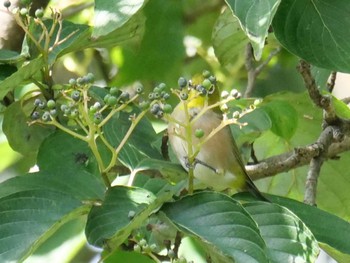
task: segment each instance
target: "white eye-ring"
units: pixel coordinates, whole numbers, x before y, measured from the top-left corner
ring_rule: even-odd
[[[215,90],[215,86],[213,85],[212,84],[208,91],[208,94],[213,94]]]

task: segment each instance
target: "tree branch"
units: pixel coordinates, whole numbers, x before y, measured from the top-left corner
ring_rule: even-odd
[[[250,177],[254,180],[260,179],[273,176],[279,173],[286,172],[293,169],[309,164],[312,159],[313,158],[320,155],[323,150],[323,145],[318,142],[302,147],[297,147],[291,152],[285,153],[268,158],[260,161],[259,163],[246,166],[246,169]],[[328,151],[323,158],[327,159],[336,159],[338,155],[342,153],[350,150],[350,137],[346,137],[340,142],[333,142],[329,147]]]
[[[268,58],[259,65],[255,67],[254,64],[255,59],[254,58],[253,50],[252,46],[249,42],[246,47],[245,66],[248,73],[247,80],[247,86],[244,95],[245,98],[251,97],[253,90],[255,86],[256,79],[258,76],[269,62],[270,62],[273,57],[281,51],[281,48],[279,47],[273,51],[269,54]]]

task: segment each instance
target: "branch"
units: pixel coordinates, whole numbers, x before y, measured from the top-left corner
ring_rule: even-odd
[[[339,121],[339,119],[336,115],[334,108],[331,102],[331,97],[328,95],[322,95],[319,90],[317,86],[314,78],[311,73],[311,69],[310,64],[303,60],[301,60],[299,65],[298,66],[298,70],[302,76],[310,97],[316,106],[317,106],[324,110],[324,121],[328,124],[330,125],[338,121]]]
[[[266,65],[270,62],[273,57],[281,51],[281,48],[279,47],[273,51],[269,54],[268,58],[259,65],[255,67],[254,64],[255,59],[254,58],[253,50],[252,46],[249,42],[246,47],[245,66],[248,73],[248,77],[246,90],[244,94],[245,99],[246,98],[251,97],[253,90],[255,86],[256,79],[258,76],[262,71]]]
[[[302,147],[297,147],[291,152],[285,153],[262,160],[257,164],[247,165],[246,169],[250,177],[254,180],[260,179],[273,176],[279,173],[286,172],[293,169],[309,164],[314,157],[318,156],[322,153],[323,149],[323,145],[319,142],[319,138],[318,142]],[[346,137],[340,142],[333,142],[329,147],[327,152],[324,157],[326,159],[336,159],[339,154],[350,150],[350,137]]]

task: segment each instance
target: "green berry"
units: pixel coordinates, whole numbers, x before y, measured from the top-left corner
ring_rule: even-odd
[[[103,117],[101,113],[95,113],[93,119],[94,123],[97,124],[101,123],[103,119]]]
[[[142,110],[145,110],[149,108],[150,104],[150,102],[148,101],[141,101],[139,105]]]
[[[161,90],[158,86],[154,88],[153,91],[155,93],[160,93],[161,91]]]
[[[85,82],[86,80],[84,78],[80,77],[78,78],[77,78],[76,82],[78,85],[82,85],[86,83]]]
[[[7,0],[6,2],[5,0],[3,4],[5,8],[9,8],[11,6],[11,2]]]
[[[81,94],[80,93],[78,90],[76,90],[72,92],[71,97],[74,101],[79,101],[80,99]]]
[[[140,253],[141,251],[141,246],[137,244],[135,244],[133,250],[136,252]]]
[[[196,88],[196,90],[201,94],[199,95],[205,96],[207,93],[207,89],[205,87],[201,85],[197,85]]]
[[[153,243],[153,244],[150,245],[150,248],[152,252],[155,252],[157,248],[157,245]]]
[[[178,263],[187,263],[187,260],[182,256],[178,259]]]
[[[38,105],[39,108],[41,109],[45,109],[46,107],[46,103],[44,102],[40,102]]]
[[[144,88],[142,84],[137,84],[135,89],[137,94],[141,94],[144,90]]]
[[[54,100],[50,100],[47,102],[47,106],[50,110],[51,109],[55,108],[56,104]]]
[[[69,80],[69,84],[72,85],[72,86],[77,84],[77,83],[76,79],[72,78]]]
[[[187,86],[187,81],[184,77],[180,77],[178,80],[178,84],[180,88],[183,88]]]
[[[38,107],[42,102],[38,97],[36,100],[35,98],[34,105],[34,106]]]
[[[149,93],[148,97],[150,100],[154,100],[154,93],[152,92],[150,93]]]
[[[50,119],[50,113],[46,111],[46,113],[45,111],[43,115],[42,116],[42,120],[45,122],[50,121],[51,117]]]
[[[110,94],[106,94],[108,95],[105,95],[104,100],[105,103],[107,103],[109,98],[112,96]]]
[[[37,9],[35,12],[35,16],[38,18],[42,18],[44,14],[43,9]]]
[[[238,119],[240,117],[240,113],[237,111],[235,111],[235,113],[234,111],[232,115],[234,119]]]
[[[108,100],[107,101],[107,105],[111,106],[115,106],[116,105],[118,101],[116,97],[114,96],[109,96]]]
[[[149,245],[147,244],[143,246],[142,245],[142,250],[146,253],[151,253],[152,252]]]
[[[187,100],[188,98],[188,93],[186,92],[181,92],[180,95],[181,100]]]
[[[172,106],[169,104],[165,104],[163,107],[164,114],[165,113],[170,114],[172,111]]]
[[[40,113],[38,111],[34,111],[31,116],[31,119],[34,120],[38,120],[40,117]]]
[[[70,117],[72,118],[76,118],[78,116],[79,112],[77,109],[73,109],[70,113]]]
[[[166,100],[170,98],[170,94],[166,92],[164,92],[162,96],[163,99]]]
[[[93,106],[90,106],[89,108],[89,112],[92,113],[96,113],[97,112],[97,108]]]
[[[61,111],[64,112],[70,108],[65,104],[62,104],[60,107]]]
[[[111,95],[116,95],[121,91],[116,87],[111,87],[111,88],[109,92]]]
[[[209,89],[212,84],[210,80],[208,79],[204,79],[202,83],[202,86],[207,89]]]
[[[161,96],[160,92],[156,92],[152,93],[154,94],[154,99],[159,99]]]
[[[209,78],[211,74],[210,71],[206,70],[205,69],[202,73],[202,76],[205,78]]]
[[[202,138],[204,135],[204,131],[203,130],[199,128],[200,129],[196,129],[195,132],[196,139],[197,138]]]
[[[165,89],[166,88],[166,84],[164,83],[160,83],[158,86],[158,87],[160,90],[161,91]]]
[[[212,76],[212,75],[208,78],[210,82],[214,85],[215,85],[217,81],[215,76]]]
[[[26,8],[21,8],[20,11],[20,15],[25,16],[28,14],[28,9]]]
[[[94,82],[95,78],[94,74],[90,72],[91,73],[88,73],[85,77],[88,83],[90,83]]]
[[[52,117],[56,117],[57,115],[57,110],[56,109],[52,109],[50,110],[50,114]]]
[[[229,92],[225,90],[221,92],[221,98],[225,99],[228,98],[229,94]]]
[[[157,104],[153,104],[151,107],[150,112],[155,115],[161,110],[161,109],[160,105],[156,103]]]
[[[233,97],[236,97],[239,93],[237,89],[233,89],[230,91],[230,95]]]
[[[120,94],[119,98],[121,102],[125,102],[129,100],[130,96],[131,95],[127,92],[123,91],[121,95]]]
[[[159,110],[155,115],[157,118],[162,118],[164,114],[163,110]]]
[[[139,245],[143,247],[143,246],[147,245],[147,241],[145,239],[141,239],[139,242]]]

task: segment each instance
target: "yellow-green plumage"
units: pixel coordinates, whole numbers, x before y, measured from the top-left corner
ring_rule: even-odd
[[[265,199],[255,186],[247,174],[239,152],[231,133],[230,129],[227,125],[201,146],[200,150],[195,159],[199,161],[194,167],[194,177],[207,186],[219,191],[227,189],[233,189],[237,191],[243,191],[247,190],[251,192],[260,199]],[[187,108],[191,120],[196,120],[191,124],[191,128],[193,151],[195,151],[195,146],[202,140],[195,136],[195,131],[202,128],[206,137],[209,133],[221,124],[222,114],[211,109],[207,111],[198,118],[195,118],[205,105],[207,99],[209,104],[212,102],[204,96],[200,96],[195,90],[191,90],[187,102]],[[169,138],[172,148],[183,167],[188,171],[188,166],[186,158],[188,157],[188,148],[187,141],[176,135],[180,135],[186,138],[186,131],[184,127],[178,123],[188,123],[183,102],[180,102],[173,111],[172,118],[178,122],[176,123],[170,121],[168,129]]]

